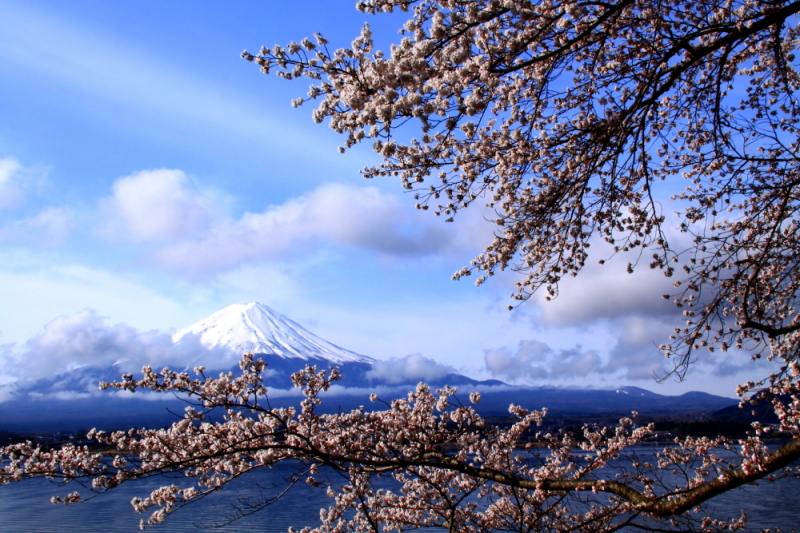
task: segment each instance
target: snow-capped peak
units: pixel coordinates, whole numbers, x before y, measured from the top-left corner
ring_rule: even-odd
[[[239,354],[246,353],[271,354],[286,358],[297,358],[305,360],[312,358],[321,358],[337,364],[353,362],[372,363],[374,359],[350,351],[330,343],[306,330],[300,325],[260,303],[232,305],[174,334],[173,341],[178,342],[188,334],[199,335],[201,343],[210,348],[223,347]]]

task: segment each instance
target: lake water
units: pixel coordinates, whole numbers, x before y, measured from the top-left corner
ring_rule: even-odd
[[[0,487],[0,532],[19,533],[82,533],[137,532],[140,517],[129,504],[132,497],[144,497],[159,486],[171,483],[181,485],[186,479],[153,478],[129,483],[85,503],[67,506],[50,504],[49,500],[52,495],[63,495],[76,489],[71,484],[61,488],[43,479],[38,479]],[[720,518],[737,517],[743,507],[747,511],[751,530],[780,527],[782,531],[800,531],[800,479],[791,478],[772,483],[762,482],[758,487],[745,486],[715,498],[710,504],[711,515]],[[218,523],[238,500],[259,498],[263,488],[292,475],[292,464],[281,464],[270,470],[265,470],[235,481],[224,490],[179,511],[160,526],[149,526],[150,531],[187,532],[203,531],[202,527]],[[297,485],[277,502],[268,508],[217,530],[226,533],[285,533],[290,526],[298,527],[319,525],[319,509],[331,504],[332,500],[326,496],[324,487],[314,488],[303,483]]]

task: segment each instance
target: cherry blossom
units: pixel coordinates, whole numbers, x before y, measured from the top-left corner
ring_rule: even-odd
[[[320,414],[321,395],[340,377],[336,369],[321,371],[309,366],[292,377],[305,396],[298,408],[272,409],[261,377],[266,364],[249,354],[241,358],[241,375],[206,376],[200,367],[193,374],[144,368],[140,380],[127,375],[120,381],[100,387],[177,394],[188,401],[184,414],[168,428],[121,431],[108,434],[93,429],[88,435],[118,452],[113,457],[72,445],[50,451],[28,443],[11,445],[0,450],[6,460],[0,470],[0,482],[9,483],[35,477],[79,483],[83,490],[52,498],[55,503],[73,504],[136,479],[181,472],[183,478],[132,500],[134,510],[148,514],[141,526],[161,523],[172,513],[254,470],[291,460],[303,465],[279,492],[240,510],[244,515],[267,506],[301,481],[328,493],[334,503],[321,511],[321,526],[301,530],[318,533],[404,530],[435,526],[454,531],[614,531],[623,525],[647,527],[657,519],[662,531],[717,531],[744,527],[744,516],[723,523],[693,512],[715,495],[774,473],[778,475],[800,455],[800,439],[771,452],[756,436],[735,444],[723,438],[680,439],[647,461],[630,450],[651,432],[651,426],[637,426],[632,418],[621,419],[617,428],[584,428],[580,441],[573,434],[555,435],[537,430],[547,411],[530,411],[512,404],[508,424],[494,424],[457,400],[457,390],[449,387],[434,391],[421,383],[404,398],[392,400],[386,410]],[[400,486],[396,491],[378,487],[375,480],[390,475]],[[225,414],[220,422],[213,416],[220,410]],[[337,473],[335,484],[325,472]]]
[[[797,49],[800,2],[752,0],[692,0],[589,2],[581,0],[365,0],[357,4],[364,13],[407,12],[399,41],[387,53],[376,49],[369,24],[347,48],[333,49],[322,35],[242,55],[266,73],[313,80],[308,92],[292,101],[294,107],[317,101],[312,117],[346,136],[341,151],[369,141],[383,162],[363,170],[365,177],[396,176],[415,196],[418,208],[450,221],[477,202],[494,213],[495,237],[471,263],[454,274],[457,279],[477,273],[477,285],[504,269],[519,272],[511,308],[540,290],[554,299],[564,276],[579,275],[589,259],[604,263],[611,255],[628,254],[627,272],[649,266],[674,280],[674,293],[665,295],[681,312],[670,341],[660,347],[681,377],[699,352],[736,350],[776,361],[776,372],[738,387],[744,405],[768,401],[780,419],[780,429],[797,433],[800,414],[800,313],[796,305],[800,279],[800,178]],[[27,443],[2,448],[2,484],[39,476],[83,486],[53,500],[71,504],[138,478],[181,472],[185,478],[132,501],[134,510],[148,514],[141,525],[160,523],[176,511],[256,469],[291,460],[302,465],[284,489],[303,482],[328,494],[333,504],[320,512],[321,525],[304,533],[401,531],[435,526],[458,532],[522,531],[719,531],[744,529],[746,515],[721,522],[706,515],[702,506],[719,494],[760,479],[774,480],[797,472],[788,466],[800,457],[800,438],[771,449],[762,439],[771,429],[754,424],[753,436],[735,442],[722,438],[680,438],[652,457],[637,457],[634,446],[651,433],[631,417],[608,429],[585,427],[581,436],[546,433],[539,425],[547,413],[511,405],[507,425],[486,420],[474,410],[481,397],[468,391],[469,405],[462,404],[454,387],[432,391],[423,383],[405,397],[388,401],[386,409],[321,414],[321,396],[340,375],[310,367],[292,376],[305,397],[297,408],[272,409],[262,379],[265,363],[245,354],[240,373],[209,377],[201,367],[190,374],[149,368],[102,387],[178,394],[188,402],[185,413],[168,428],[89,434],[118,452],[111,458],[71,445],[53,451]],[[257,511],[281,496],[279,492],[240,512]],[[396,481],[391,490],[376,481],[383,477]]]
[[[800,227],[798,223],[798,140],[800,105],[793,92],[797,89],[798,2],[737,0],[585,2],[581,0],[367,0],[356,6],[365,13],[408,12],[410,17],[388,54],[376,49],[369,24],[349,47],[332,50],[319,34],[315,42],[242,53],[244,58],[285,79],[308,78],[315,83],[293,105],[317,101],[312,118],[347,136],[341,151],[370,139],[383,163],[363,169],[364,177],[398,176],[403,187],[415,193],[418,208],[449,220],[477,202],[494,211],[495,236],[482,253],[453,275],[457,279],[477,272],[477,285],[503,269],[519,272],[512,308],[540,289],[554,299],[563,276],[578,274],[588,261],[590,245],[600,249],[593,258],[603,264],[611,254],[629,254],[628,273],[646,265],[675,280],[676,293],[663,295],[683,311],[670,341],[660,347],[682,377],[697,350],[725,352],[733,348],[790,362],[800,348],[800,315],[795,305],[800,278]],[[671,200],[659,197],[653,189],[664,180],[675,193]],[[678,236],[665,227],[668,214],[677,211]]]

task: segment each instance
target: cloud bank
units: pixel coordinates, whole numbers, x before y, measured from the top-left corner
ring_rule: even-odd
[[[585,350],[579,345],[571,349],[555,350],[548,345],[538,340],[522,340],[514,352],[507,347],[491,350],[484,350],[484,361],[487,369],[493,376],[503,379],[516,382],[523,380],[540,381],[538,380],[584,378],[590,374],[603,371],[603,362],[596,350]]]
[[[328,245],[351,247],[372,251],[382,256],[404,258],[439,254],[462,246],[463,237],[430,216],[422,216],[395,196],[383,193],[376,188],[334,183],[324,184],[304,195],[270,207],[259,213],[246,212],[237,217],[226,216],[223,202],[211,192],[198,190],[180,170],[159,169],[134,173],[115,182],[110,196],[100,202],[100,211],[105,220],[102,234],[109,241],[138,243],[148,248],[154,265],[191,278],[206,278],[257,260],[281,260],[299,256]]]
[[[418,353],[399,358],[393,358],[382,361],[376,361],[373,366],[366,374],[367,378],[390,384],[395,384],[419,381],[428,382],[436,380],[456,371],[453,367],[439,363]]]
[[[36,380],[49,380],[47,388],[54,392],[78,389],[82,392],[96,391],[98,380],[118,379],[122,373],[137,372],[146,364],[160,369],[165,366],[180,370],[200,365],[213,369],[227,369],[236,363],[238,356],[221,349],[210,349],[200,344],[198,336],[187,336],[179,343],[173,343],[171,335],[154,330],[141,332],[125,324],[109,325],[104,317],[98,316],[94,310],[87,309],[69,316],[61,316],[46,324],[42,332],[17,349],[12,344],[0,347],[0,366],[3,378],[0,384],[0,401],[6,400],[17,390],[36,392]]]
[[[651,269],[646,265],[636,268],[632,274],[626,274],[626,261],[632,258],[622,253],[601,264],[591,260],[578,276],[565,278],[559,284],[559,296],[547,302],[542,291],[534,296],[531,302],[538,308],[532,319],[534,328],[549,332],[549,339],[554,338],[554,332],[584,331],[598,327],[610,334],[595,350],[584,350],[580,346],[557,350],[538,340],[525,340],[515,349],[507,347],[484,350],[485,368],[493,375],[509,379],[515,374],[515,368],[520,368],[518,376],[529,380],[587,378],[611,378],[621,380],[642,380],[653,381],[654,377],[663,377],[670,368],[656,347],[668,339],[675,326],[683,322],[680,312],[671,301],[663,299],[661,295],[674,292],[673,279],[665,277],[661,270]],[[608,247],[601,243],[594,243],[593,258],[602,257]],[[677,245],[682,236],[673,234],[671,238]]]

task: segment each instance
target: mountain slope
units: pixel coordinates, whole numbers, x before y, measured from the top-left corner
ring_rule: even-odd
[[[274,355],[284,358],[307,360],[314,359],[322,359],[335,364],[354,363],[373,363],[373,358],[358,354],[335,345],[315,335],[293,321],[260,303],[232,305],[176,333],[173,337],[173,342],[179,342],[189,334],[199,335],[201,343],[209,348],[224,347],[238,354],[249,353]]]

